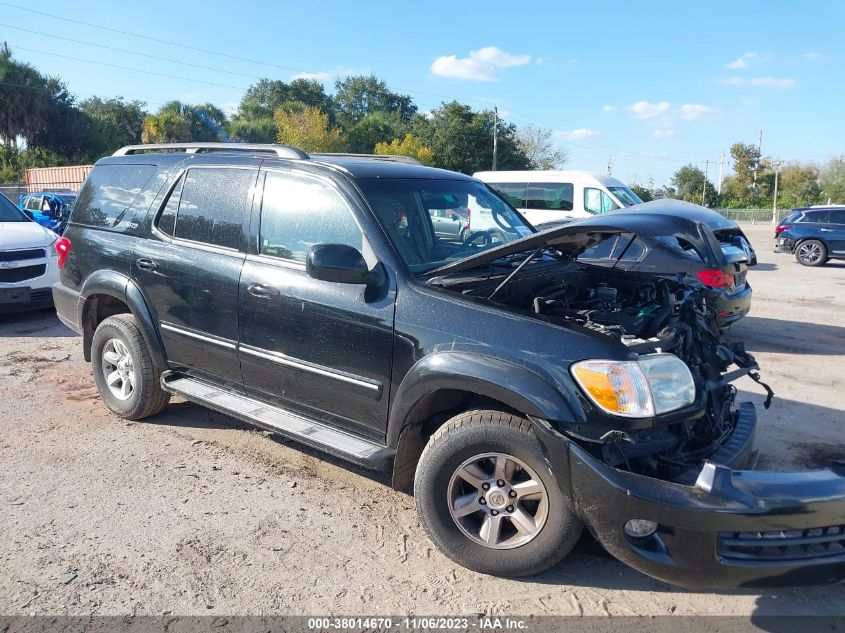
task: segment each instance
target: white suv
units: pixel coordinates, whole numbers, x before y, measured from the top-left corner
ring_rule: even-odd
[[[52,285],[58,281],[57,253],[54,247],[58,238],[57,234],[31,220],[4,196],[0,194],[0,314],[45,308],[52,306]]]

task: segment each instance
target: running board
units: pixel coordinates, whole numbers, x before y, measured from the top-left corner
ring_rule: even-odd
[[[302,415],[258,400],[244,394],[235,393],[201,380],[168,370],[161,375],[161,385],[164,390],[264,429],[282,434],[297,441],[371,469],[389,472],[396,452],[382,444],[341,431]]]

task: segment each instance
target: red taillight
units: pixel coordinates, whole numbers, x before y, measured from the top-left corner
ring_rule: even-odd
[[[777,235],[783,232],[792,228],[792,225],[777,225],[775,229],[775,235]]]
[[[57,253],[57,264],[59,269],[63,268],[71,248],[71,241],[65,237],[60,237],[55,244],[55,249]]]
[[[721,270],[717,269],[710,270],[704,270],[696,273],[696,277],[704,284],[709,287],[714,288],[730,287],[733,286],[734,280],[733,276],[728,274]]]

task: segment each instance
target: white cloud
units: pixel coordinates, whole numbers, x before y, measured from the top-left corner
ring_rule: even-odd
[[[615,111],[617,109],[616,106],[610,105],[604,105],[602,108],[602,112],[607,113]]]
[[[585,139],[594,138],[600,136],[600,133],[594,130],[586,128],[579,128],[569,131],[565,131],[559,130],[554,132],[554,137],[560,139]]]
[[[740,86],[744,85],[746,81],[745,78],[737,76],[733,76],[718,80],[720,84],[721,83],[727,85],[736,86]]]
[[[459,59],[456,55],[442,56],[435,59],[431,66],[431,72],[438,76],[476,81],[498,81],[497,69],[526,65],[532,60],[529,54],[513,55],[494,46],[489,46],[470,52],[468,57]]]
[[[535,64],[540,65],[541,65],[545,62],[544,58],[540,57],[539,57],[535,60]]]
[[[813,61],[823,59],[824,55],[822,53],[815,51],[811,51],[803,54],[802,57],[804,60]]]
[[[338,65],[333,70],[328,71],[301,72],[291,76],[290,81],[298,79],[315,80],[324,83],[339,78],[343,78],[352,75],[368,75],[372,73],[372,69],[368,67],[355,68],[342,65]]]
[[[653,137],[657,139],[665,139],[670,137],[674,135],[675,131],[673,128],[667,127],[663,127],[656,129],[653,133]]]
[[[715,109],[709,106],[698,104],[683,104],[680,109],[680,115],[683,120],[694,120],[699,119],[715,112]]]
[[[760,56],[757,52],[746,52],[736,59],[726,64],[726,68],[731,69],[743,69],[748,67],[750,61],[758,59]]]
[[[769,76],[765,77],[755,77],[750,80],[750,85],[756,86],[782,88],[790,88],[795,84],[795,80],[791,78],[780,78]]]
[[[671,107],[669,103],[665,101],[657,103],[652,103],[645,101],[639,101],[630,106],[635,118],[640,119],[651,119],[668,114]]]

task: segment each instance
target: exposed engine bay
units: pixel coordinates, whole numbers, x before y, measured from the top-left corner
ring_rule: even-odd
[[[466,295],[485,298],[493,297],[492,301],[532,313],[539,318],[570,327],[585,328],[618,340],[636,354],[671,353],[683,360],[689,368],[696,385],[695,411],[667,423],[655,422],[654,427],[641,431],[604,433],[599,438],[573,434],[571,438],[610,466],[664,479],[681,480],[720,448],[735,430],[740,414],[733,408],[737,389],[729,383],[744,374],[759,382],[757,363],[741,344],[725,342],[716,323],[715,298],[711,290],[683,279],[672,280],[645,274],[616,271],[569,262],[539,263],[508,278],[508,271],[500,275],[453,275],[434,279],[429,282]],[[773,393],[761,382],[769,395],[767,407]]]

